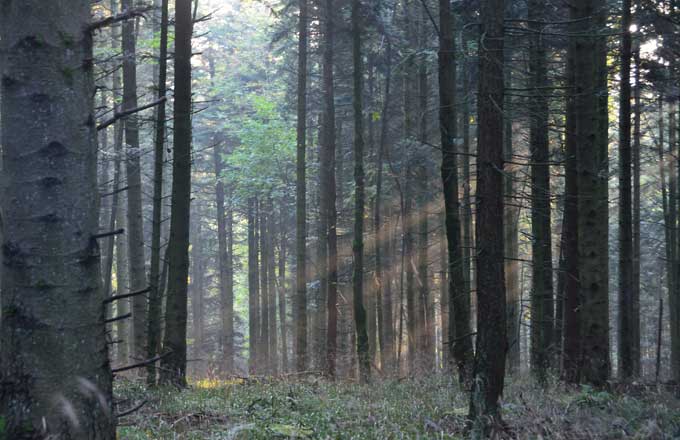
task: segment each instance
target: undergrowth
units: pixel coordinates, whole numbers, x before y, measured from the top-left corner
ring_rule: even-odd
[[[468,396],[446,377],[433,375],[425,379],[384,381],[366,386],[345,382],[332,383],[316,378],[295,381],[275,380],[246,381],[237,379],[230,381],[206,380],[193,383],[189,389],[180,392],[173,389],[148,390],[140,383],[124,379],[118,380],[115,388],[120,412],[146,401],[142,409],[119,419],[119,439],[273,439],[282,438],[337,439],[464,439]],[[667,439],[680,438],[680,402],[663,391],[647,389],[634,395],[599,391],[586,387],[569,389],[556,382],[542,389],[528,379],[516,379],[507,384],[503,406],[503,415],[507,428],[498,438],[537,439]]]

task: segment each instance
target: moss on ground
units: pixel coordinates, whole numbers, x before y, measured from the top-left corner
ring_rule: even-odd
[[[119,420],[119,439],[265,439],[288,438],[333,439],[465,439],[465,418],[467,410],[467,396],[453,383],[439,375],[423,380],[385,381],[366,386],[349,383],[331,383],[314,378],[292,382],[280,380],[274,381],[200,381],[181,392],[169,389],[148,390],[140,383],[119,379],[115,389],[121,412],[146,400],[147,404],[140,410]],[[586,387],[567,389],[556,382],[543,390],[525,378],[508,383],[503,407],[504,420],[508,424],[502,438],[537,439],[613,439],[618,438],[659,439],[680,437],[680,402],[667,393],[657,390],[637,391],[635,395],[601,392]]]

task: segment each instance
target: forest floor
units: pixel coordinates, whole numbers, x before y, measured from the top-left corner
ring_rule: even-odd
[[[141,383],[123,379],[117,380],[115,390],[121,412],[147,401],[140,410],[119,419],[118,438],[123,439],[265,439],[288,438],[331,439],[464,439],[468,399],[466,394],[444,377],[433,375],[427,378],[396,381],[382,381],[366,386],[343,382],[333,383],[317,378],[293,381],[283,380],[206,380],[195,382],[188,389],[181,392],[169,389],[147,390]],[[555,382],[543,390],[527,379],[515,379],[507,383],[502,415],[508,428],[502,438],[531,439],[680,439],[680,401],[665,391],[647,389],[633,393],[613,393],[597,391],[587,387],[567,388]]]

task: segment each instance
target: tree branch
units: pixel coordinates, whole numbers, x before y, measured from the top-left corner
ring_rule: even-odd
[[[167,100],[166,96],[159,99],[143,106],[128,110],[120,112],[116,112],[113,117],[97,126],[97,130],[100,131],[108,127],[113,124],[120,119],[128,116],[156,106],[163,103]]]
[[[94,22],[90,24],[87,29],[90,32],[106,27],[119,22],[138,17],[142,17],[146,18],[145,14],[153,9],[153,6],[148,5],[128,10],[115,15],[110,16],[100,20]]]

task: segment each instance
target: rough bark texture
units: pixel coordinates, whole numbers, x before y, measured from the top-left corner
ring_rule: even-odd
[[[151,359],[157,355],[156,351],[160,340],[161,334],[162,293],[159,289],[161,266],[161,240],[163,185],[163,175],[165,140],[166,108],[165,102],[161,102],[156,109],[154,148],[154,177],[151,254],[149,282],[150,291],[149,296],[148,337],[147,358]],[[168,29],[168,0],[160,0],[160,21],[159,26],[160,36],[159,59],[157,83],[158,90],[157,95],[158,99],[166,98]],[[147,384],[154,384],[156,380],[156,366],[152,364],[147,369]]]
[[[361,7],[361,0],[352,0],[352,11],[351,20],[352,24],[353,92],[354,127],[354,170],[355,192],[353,258],[353,288],[354,316],[357,339],[357,353],[359,368],[359,378],[362,383],[370,381],[370,372],[369,343],[367,331],[367,319],[363,301],[363,276],[364,266],[363,261],[364,245],[363,241],[365,201],[364,151],[363,114],[363,73]]]
[[[297,233],[296,240],[296,292],[294,304],[296,369],[299,373],[306,369],[307,361],[307,300],[306,249],[307,228],[306,215],[306,147],[307,69],[308,21],[308,7],[307,0],[299,0],[300,12],[298,30],[299,34],[298,49],[297,125],[297,143],[296,228]]]
[[[531,212],[532,230],[532,283],[531,310],[531,362],[532,370],[540,382],[545,381],[547,369],[551,365],[555,350],[553,343],[554,330],[553,325],[553,289],[550,188],[550,156],[548,131],[549,106],[545,91],[548,85],[546,64],[547,60],[545,42],[541,35],[542,27],[540,21],[545,20],[545,2],[541,0],[530,0],[528,5],[529,15],[529,27],[533,30],[530,48],[530,74],[533,91],[530,105],[531,111],[530,143],[531,157],[531,196],[532,208]]]
[[[248,229],[248,278],[249,300],[248,304],[249,314],[249,370],[250,374],[255,374],[259,368],[257,364],[258,358],[259,308],[259,279],[257,271],[258,247],[256,237],[255,204],[255,199],[251,197],[248,201],[247,217]]]
[[[455,43],[453,29],[453,17],[449,0],[439,0],[440,19],[439,62],[440,122],[442,153],[441,175],[444,189],[445,219],[448,259],[447,269],[448,273],[448,326],[445,339],[451,358],[458,368],[459,382],[469,383],[472,371],[472,337],[470,327],[470,303],[469,292],[466,288],[463,257],[461,245],[461,231],[458,175],[455,142],[457,134],[455,122],[455,88],[456,80]]]
[[[145,266],[145,254],[143,220],[141,170],[140,156],[141,155],[137,114],[132,114],[124,119],[125,129],[127,186],[128,186],[127,196],[128,206],[127,212],[128,256],[130,287],[131,291],[141,291],[147,287],[147,280]],[[123,77],[123,93],[122,112],[137,108],[137,87],[136,42],[134,20],[125,20],[122,25]],[[136,295],[132,300],[132,338],[131,343],[132,355],[139,359],[144,359],[147,353],[146,342],[147,320],[147,297],[143,295]],[[124,12],[133,8],[133,0],[121,0],[121,8]]]
[[[632,185],[631,110],[631,72],[632,38],[630,30],[631,22],[631,0],[623,0],[622,7],[622,35],[620,53],[620,76],[621,74],[619,101],[619,254],[619,267],[618,356],[619,377],[624,380],[634,377],[636,366],[634,345],[632,340],[636,336],[634,331],[635,311],[633,299],[633,285],[634,281],[633,260]]]
[[[115,439],[115,419],[112,413],[112,377],[108,358],[98,242],[93,236],[98,233],[96,158],[97,144],[93,101],[92,38],[87,29],[90,19],[90,0],[50,2],[31,0],[19,2],[2,0],[0,4],[1,85],[2,187],[0,202],[3,218],[2,315],[0,351],[0,410],[3,422],[3,437],[10,439]]]
[[[480,130],[478,140],[476,241],[477,245],[477,317],[478,325],[470,406],[471,432],[473,438],[487,438],[500,421],[499,398],[503,391],[507,342],[505,300],[503,218],[499,213],[503,213],[503,99],[504,95],[503,48],[503,22],[504,0],[482,0],[481,5],[481,28],[478,115]]]
[[[606,68],[606,42],[604,36],[599,36],[605,29],[603,17],[606,12],[603,0],[576,0],[572,7],[572,20],[576,22],[574,40],[575,141],[577,145],[578,212],[579,303],[581,322],[582,355],[580,368],[584,381],[596,385],[604,385],[610,374],[609,346],[608,253],[608,160],[606,147],[607,143]]]
[[[181,387],[186,386],[186,340],[187,308],[187,283],[189,264],[188,250],[189,246],[191,179],[191,47],[192,25],[191,0],[177,0],[175,8],[176,13],[175,26],[175,82],[173,171],[170,240],[168,286],[165,321],[164,350],[170,353],[161,361],[161,382]]]

